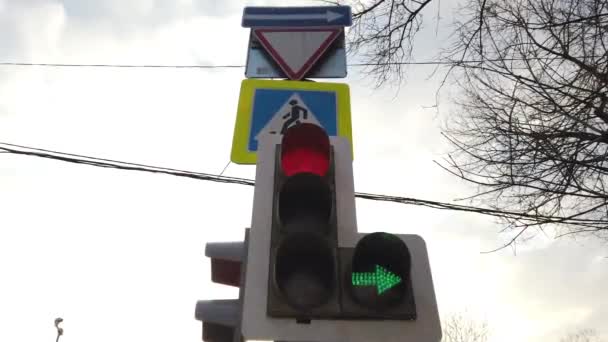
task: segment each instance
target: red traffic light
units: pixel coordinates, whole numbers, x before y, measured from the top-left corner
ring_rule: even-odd
[[[323,128],[314,124],[308,123],[303,123],[291,127],[285,133],[282,138],[281,159],[281,166],[284,173],[287,177],[299,173],[312,173],[323,177],[329,171],[330,155],[330,146],[329,137]]]

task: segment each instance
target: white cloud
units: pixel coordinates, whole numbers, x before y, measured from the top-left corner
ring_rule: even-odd
[[[56,2],[36,1],[31,2],[27,1],[12,1],[2,5],[0,12],[0,37],[2,38],[3,48],[0,53],[1,59],[14,60],[29,60],[34,56],[41,53],[53,55],[56,51],[56,47],[64,28],[66,18],[62,6]]]

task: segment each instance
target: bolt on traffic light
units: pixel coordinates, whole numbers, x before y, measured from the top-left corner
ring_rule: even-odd
[[[364,236],[354,248],[339,247],[336,202],[340,195],[354,196],[354,194],[337,194],[334,152],[327,134],[321,127],[308,123],[302,123],[287,130],[275,152],[275,170],[274,181],[267,306],[267,314],[272,317],[294,318],[302,323],[312,319],[416,319],[416,315],[410,271],[411,259],[407,246],[399,237],[385,233],[374,233]]]

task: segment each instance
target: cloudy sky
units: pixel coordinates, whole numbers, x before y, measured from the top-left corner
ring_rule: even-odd
[[[64,317],[65,341],[200,341],[201,323],[194,320],[194,306],[197,299],[232,298],[237,290],[209,283],[209,262],[204,256],[205,242],[241,240],[251,218],[253,188],[146,173],[97,168],[11,154],[0,154],[0,341],[51,341],[55,339],[54,317]],[[59,68],[0,66],[0,141],[60,151],[216,174],[223,170],[229,159],[238,93],[244,69],[187,69]],[[581,328],[594,328],[608,337],[606,321],[608,316],[608,252],[605,246],[586,240],[556,240],[544,235],[518,248],[516,256],[510,249],[488,255],[479,253],[500,246],[508,237],[498,233],[501,227],[489,217],[357,199],[358,230],[421,234],[427,242],[441,314],[465,311],[473,318],[488,320],[492,341],[557,341],[563,334]],[[279,1],[147,0],[0,0],[0,62],[100,64],[243,65],[249,31],[239,27],[243,5],[285,4]],[[449,113],[448,96],[441,97],[440,112],[425,108],[434,104],[437,79],[430,77],[433,67],[411,66],[407,82],[399,88],[372,89],[370,80],[353,66],[344,82],[350,84],[355,152],[355,189],[359,191],[449,201],[474,191],[433,164],[448,150],[438,128]],[[450,22],[452,1],[442,0],[439,34],[435,35],[436,4],[425,13],[427,24],[416,45],[416,61],[433,59]],[[231,164],[225,175],[253,178],[255,167]]]

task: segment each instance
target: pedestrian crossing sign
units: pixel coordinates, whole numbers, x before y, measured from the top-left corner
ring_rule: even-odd
[[[352,148],[352,132],[349,89],[347,84],[304,81],[266,80],[247,79],[242,81],[236,119],[231,156],[231,161],[238,164],[255,164],[259,138],[265,134],[282,135],[289,127],[305,122],[317,124],[324,128],[329,136],[339,136],[349,139]]]

